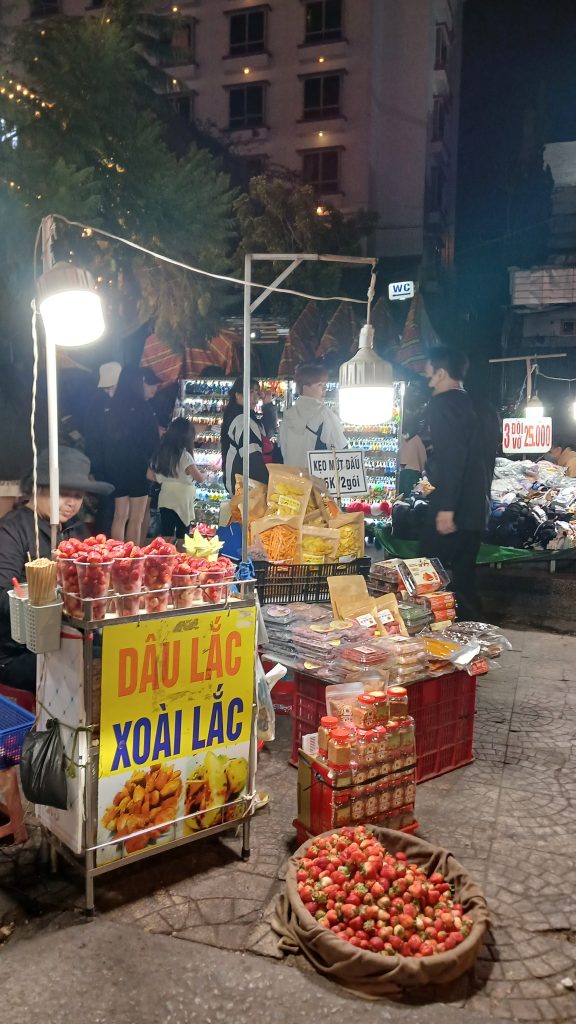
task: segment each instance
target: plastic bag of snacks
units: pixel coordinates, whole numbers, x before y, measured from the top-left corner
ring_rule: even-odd
[[[266,515],[267,507],[267,486],[263,483],[250,479],[248,486],[248,522],[250,523],[254,520],[262,517]],[[235,493],[230,502],[230,519],[234,522],[242,522],[243,494],[243,478],[240,474],[236,474],[235,479]]]
[[[282,519],[275,515],[253,521],[251,529],[252,543],[256,549],[261,548],[266,559],[272,563],[281,564],[299,564],[301,560],[301,549],[302,523],[300,515]]]
[[[351,512],[333,516],[330,521],[330,528],[339,531],[340,541],[337,553],[337,561],[342,562],[348,562],[365,556],[364,516],[363,512]]]
[[[271,464],[269,468],[269,478],[267,494],[267,507],[268,515],[284,517],[299,517],[302,522],[306,513],[311,492],[312,481],[294,468],[285,465]]]
[[[398,602],[395,594],[391,593],[381,595],[375,598],[375,602],[377,611],[379,626],[387,635],[398,635],[408,636],[408,631],[399,610]]]
[[[323,526],[313,526],[303,525],[302,530],[302,564],[324,564],[334,562],[339,544],[339,536],[337,531],[328,529]]]

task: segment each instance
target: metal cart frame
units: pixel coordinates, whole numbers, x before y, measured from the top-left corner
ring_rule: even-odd
[[[83,689],[88,738],[86,765],[76,769],[84,772],[84,797],[83,852],[78,856],[45,825],[44,831],[50,846],[51,861],[54,868],[59,854],[85,877],[85,913],[91,917],[95,912],[94,878],[130,864],[226,831],[242,829],[241,859],[245,861],[250,858],[250,825],[256,802],[255,783],[257,746],[256,739],[256,718],[257,712],[256,677],[253,671],[250,741],[249,746],[247,793],[222,806],[222,810],[242,800],[246,801],[244,811],[239,817],[128,855],[114,862],[97,865],[97,851],[105,847],[115,845],[120,841],[113,839],[105,843],[97,843],[98,817],[99,740],[100,725],[92,726],[100,710],[94,704],[94,632],[99,629],[110,629],[130,623],[145,623],[172,618],[181,618],[187,614],[194,617],[221,611],[255,608],[254,583],[240,583],[240,597],[220,604],[196,606],[189,609],[170,609],[163,612],[97,620],[89,618],[90,608],[86,607],[85,620],[67,619],[68,623],[81,632],[83,648]],[[197,817],[200,811],[174,818],[172,825]],[[157,826],[151,826],[133,833],[128,838],[157,830]],[[93,602],[86,600],[84,605],[89,606]]]

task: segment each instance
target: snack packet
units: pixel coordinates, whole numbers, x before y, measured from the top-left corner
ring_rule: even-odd
[[[269,469],[269,478],[267,496],[267,514],[284,517],[298,516],[302,522],[306,513],[312,486],[311,480],[294,468],[279,464],[270,464]]]
[[[396,635],[409,636],[408,631],[399,610],[397,598],[395,594],[391,593],[378,596],[375,600],[379,624],[382,630],[388,635]]]
[[[346,618],[345,609],[364,603],[370,599],[365,579],[360,575],[353,575],[349,576],[331,576],[327,579],[333,613],[336,618]]]
[[[301,559],[301,520],[299,516],[293,516],[282,519],[276,515],[271,515],[254,521],[251,526],[252,544],[261,546],[268,561],[278,564],[299,564]]]
[[[322,564],[335,562],[340,539],[337,531],[328,529],[323,526],[303,525],[302,530],[302,564]]]
[[[266,515],[267,507],[267,489],[266,485],[258,481],[250,479],[248,485],[248,519],[249,527],[253,521]],[[230,500],[230,521],[235,522],[242,522],[243,492],[243,478],[241,474],[236,474],[235,481],[235,494]]]
[[[347,562],[364,557],[365,549],[364,526],[364,514],[361,512],[341,513],[330,518],[330,528],[339,530],[340,542],[337,554],[337,560],[341,562]]]

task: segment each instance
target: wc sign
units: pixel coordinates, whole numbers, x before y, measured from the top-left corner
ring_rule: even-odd
[[[390,283],[388,288],[389,300],[400,300],[409,299],[414,296],[414,281],[406,281],[404,282],[400,282]]]

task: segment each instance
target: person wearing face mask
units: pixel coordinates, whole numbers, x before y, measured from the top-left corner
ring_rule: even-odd
[[[284,463],[309,471],[308,452],[323,450],[342,450],[349,446],[338,416],[325,403],[328,374],[326,368],[312,364],[303,364],[297,368],[295,375],[298,397],[294,405],[287,410],[280,425],[279,438]]]
[[[36,547],[31,475],[22,481],[21,489],[26,501],[0,520],[0,682],[11,687],[35,692],[36,682],[36,656],[23,645],[11,640],[8,591],[13,589],[13,579],[26,583],[25,566],[30,556],[36,557]],[[86,493],[101,495],[109,494],[113,489],[111,484],[93,480],[90,476],[90,460],[77,449],[59,447],[60,495],[60,533],[58,541],[73,534],[78,525],[75,521]],[[50,496],[49,485],[49,451],[44,451],[38,456],[37,479],[37,504],[39,520],[39,557],[51,558]]]
[[[482,425],[472,402],[462,384],[469,365],[466,354],[446,346],[439,346],[430,350],[425,372],[432,395],[428,408],[429,439],[431,444],[426,473],[434,489],[429,498],[429,517],[420,543],[420,555],[436,557],[452,571],[454,591],[458,605],[458,617],[463,620],[479,618],[480,606],[475,584],[476,560],[488,517],[491,481],[490,458],[483,440]]]
[[[231,389],[228,403],[224,410],[221,431],[222,471],[226,488],[231,497],[235,494],[235,476],[243,473],[243,457],[245,448],[243,414],[243,378],[239,377],[234,383]],[[250,383],[250,434],[248,443],[249,473],[250,479],[268,484],[268,471],[263,456],[264,431],[256,414],[255,409],[261,397],[258,380],[252,379]]]

